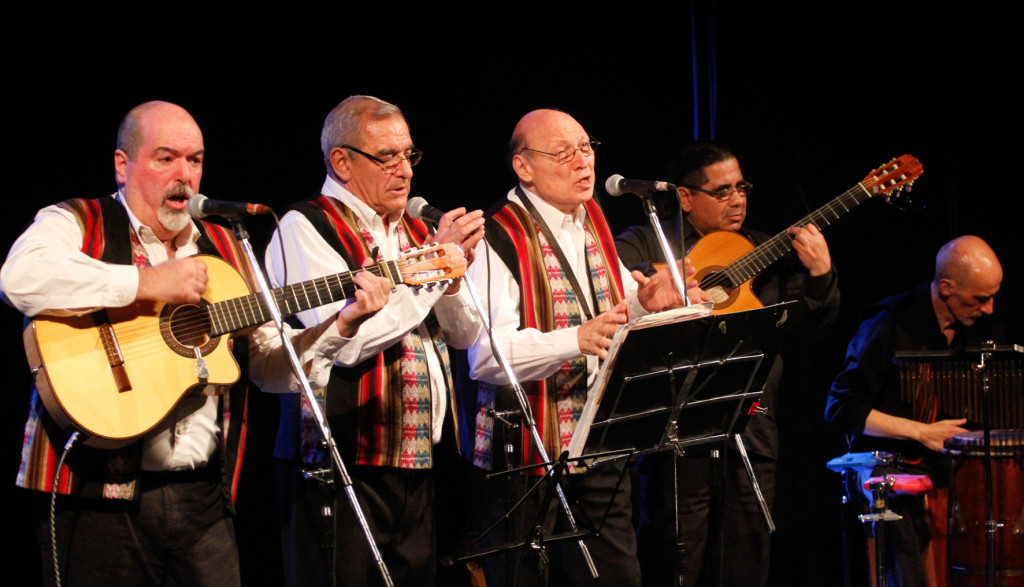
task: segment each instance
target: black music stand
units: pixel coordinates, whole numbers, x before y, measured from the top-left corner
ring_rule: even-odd
[[[734,439],[761,505],[768,531],[773,533],[774,525],[739,435],[751,415],[758,413],[758,403],[775,357],[778,337],[787,327],[795,301],[762,309],[712,316],[706,313],[674,315],[669,312],[632,323],[618,332],[586,405],[570,447],[570,457],[630,448],[628,453],[602,458],[587,458],[588,465],[599,466],[610,461],[667,451],[683,456],[685,449]],[[677,577],[681,577],[679,559],[677,555]],[[678,537],[677,521],[677,549],[683,549]]]
[[[548,585],[548,568],[547,546],[559,543],[591,538],[600,533],[609,512],[611,504],[625,476],[625,468],[609,496],[609,503],[599,520],[591,520],[581,508],[574,508],[572,512],[577,524],[577,529],[569,531],[548,531],[547,517],[549,513],[557,513],[553,506],[556,486],[561,484],[567,495],[573,497],[564,482],[571,466],[577,465],[584,459],[569,459],[568,452],[563,452],[555,462],[541,463],[505,470],[487,475],[487,479],[509,476],[541,468],[547,469],[543,476],[532,478],[526,491],[501,517],[477,536],[467,549],[443,560],[443,564],[451,565],[456,562],[465,562],[487,557],[520,551],[527,554],[533,553],[538,556],[539,585]],[[498,530],[503,523],[509,523],[519,509],[535,494],[541,495],[540,506],[529,526],[524,524],[521,534],[510,538],[506,542],[491,546],[479,546],[489,534]],[[615,458],[628,451],[615,451],[597,456],[607,458]],[[515,582],[510,575],[507,580]]]

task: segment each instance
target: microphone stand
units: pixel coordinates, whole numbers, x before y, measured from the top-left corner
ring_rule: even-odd
[[[479,298],[474,285],[471,280],[464,278],[462,286],[468,288],[476,309],[488,333],[493,355],[506,377],[520,406],[525,426],[529,428],[531,440],[550,474],[553,465],[537,429],[533,414],[524,391],[511,368],[501,348],[494,339],[488,316]],[[556,493],[572,532],[578,532],[577,525],[561,486],[560,482],[555,484]],[[593,579],[597,579],[599,575],[588,548],[581,538],[577,543]]]
[[[649,193],[637,194],[644,206],[656,235],[664,256],[666,260],[674,283],[680,294],[684,306],[689,306],[691,305],[686,292],[686,288],[684,282],[676,264],[676,260],[669,246],[665,235],[661,227],[656,208]],[[670,186],[676,195],[678,201],[678,189],[670,184]],[[685,241],[681,241],[680,243],[681,247]]]
[[[281,338],[282,344],[288,355],[293,370],[300,382],[317,424],[330,452],[342,486],[366,538],[373,559],[380,573],[384,586],[393,587],[393,582],[372,535],[365,516],[358,501],[352,482],[330,430],[322,409],[314,394],[289,338],[284,333],[282,317],[265,278],[258,264],[251,246],[248,233],[240,219],[228,218],[252,268],[262,296]]]

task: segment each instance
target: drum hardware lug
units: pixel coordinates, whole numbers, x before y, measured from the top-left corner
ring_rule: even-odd
[[[329,486],[333,484],[333,480],[332,476],[333,472],[333,468],[321,468],[317,469],[306,470],[302,471],[303,478],[310,480],[314,480]]]
[[[902,516],[899,515],[890,510],[886,510],[876,514],[862,514],[857,517],[862,522],[889,522],[903,520]]]
[[[1020,514],[1017,521],[1012,530],[1012,534],[1017,536],[1024,535],[1024,506],[1022,506]]]
[[[997,522],[993,520],[990,520],[985,523],[986,528],[986,532],[990,534],[994,534],[998,530],[1004,527],[1004,524]]]
[[[949,524],[951,535],[963,535],[967,533],[967,530],[962,518],[959,505],[956,501],[954,503],[951,509]]]

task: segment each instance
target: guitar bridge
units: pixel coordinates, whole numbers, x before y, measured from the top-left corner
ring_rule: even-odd
[[[130,391],[132,387],[124,365],[124,359],[115,334],[105,311],[96,312],[98,330],[107,359],[118,391],[123,392]]]

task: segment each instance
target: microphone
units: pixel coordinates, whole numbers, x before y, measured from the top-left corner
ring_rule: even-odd
[[[618,196],[627,193],[633,193],[638,195],[647,194],[657,191],[661,191],[672,192],[676,191],[676,186],[670,183],[662,181],[657,181],[626,179],[622,175],[616,174],[611,176],[606,180],[605,187],[606,192],[612,196]]]
[[[209,199],[201,194],[197,194],[188,199],[186,209],[192,218],[199,219],[212,215],[233,218],[249,215],[267,214],[271,212],[270,207],[260,204],[244,203]]]
[[[408,200],[406,210],[411,217],[415,219],[430,221],[436,226],[445,212],[428,204],[424,198],[420,197],[413,197]]]

